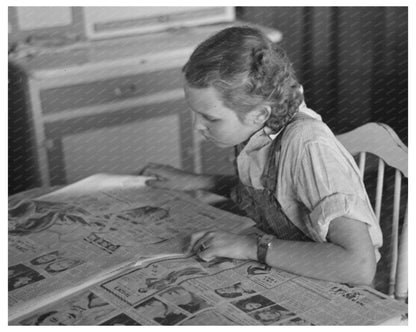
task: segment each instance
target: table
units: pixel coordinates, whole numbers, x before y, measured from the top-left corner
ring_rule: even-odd
[[[98,176],[41,199],[36,203],[31,199],[61,188],[39,188],[12,196],[9,201],[12,212],[12,230],[17,215],[40,225],[34,233],[16,235],[9,233],[9,324],[14,325],[51,325],[58,321],[66,325],[336,325],[407,325],[407,304],[397,302],[369,287],[357,287],[301,277],[282,270],[268,268],[256,262],[227,259],[219,259],[214,262],[203,262],[194,257],[181,254],[179,233],[195,231],[190,222],[197,228],[206,223],[237,231],[237,225],[252,225],[246,219],[212,207],[181,193],[157,190],[135,186],[130,177],[118,178]],[[117,188],[109,190],[106,181],[115,180],[121,185]],[[50,302],[49,291],[54,295],[65,295],[56,302]],[[27,215],[30,206],[34,206],[30,219]],[[95,182],[94,194],[88,191]],[[35,212],[45,217],[34,219]],[[36,297],[36,292],[45,291],[41,297]],[[65,312],[71,319],[62,320]],[[27,203],[19,204],[22,199]]]

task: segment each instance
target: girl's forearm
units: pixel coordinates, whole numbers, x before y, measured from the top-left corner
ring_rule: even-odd
[[[269,266],[279,268],[297,274],[308,277],[338,282],[343,282],[355,284],[370,284],[374,278],[375,268],[375,261],[371,261],[363,258],[347,250],[336,244],[328,242],[324,243],[312,242],[290,241],[274,239],[266,255],[266,262]],[[249,251],[249,259],[257,260],[257,246],[253,241]]]

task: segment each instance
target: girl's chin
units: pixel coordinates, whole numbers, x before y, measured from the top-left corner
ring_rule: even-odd
[[[211,142],[217,146],[217,147],[222,148],[228,148],[233,146],[234,145],[227,144],[220,142],[212,140],[208,140]]]
[[[214,139],[208,136],[204,135],[203,136],[207,142],[208,141],[212,143],[218,147],[221,148],[227,148],[235,146],[235,145],[224,143]]]

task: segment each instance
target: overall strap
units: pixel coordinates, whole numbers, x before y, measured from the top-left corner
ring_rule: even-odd
[[[288,126],[294,122],[306,120],[311,119],[315,119],[310,116],[306,114],[301,112],[297,112],[294,116],[283,128],[278,135],[273,141],[270,148],[268,155],[267,162],[265,168],[261,177],[261,182],[264,187],[272,192],[275,192],[277,184],[277,165],[276,161],[277,157],[280,152],[281,148],[281,142],[285,132]]]

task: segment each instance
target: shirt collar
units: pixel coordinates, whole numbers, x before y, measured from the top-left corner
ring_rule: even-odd
[[[272,130],[268,127],[264,127],[252,135],[237,157],[237,163],[239,176],[242,183],[253,187],[257,189],[262,189],[261,178],[268,156],[271,142],[276,139],[283,129],[276,133],[271,134]],[[320,119],[320,116],[306,107],[305,103],[302,103],[299,108],[299,111],[309,115],[313,118]]]
[[[245,146],[243,150],[247,153],[260,150],[260,149],[269,144],[282,132],[284,128],[282,128],[276,133],[270,133],[272,132],[271,128],[270,128],[266,126],[261,129],[257,132],[251,136],[248,142]]]
[[[275,137],[270,137],[270,135],[266,133],[268,132],[268,127],[264,127],[258,131],[251,136],[241,152],[245,152],[247,154],[257,151],[261,149],[271,143],[272,141],[276,136],[274,135],[271,135]]]

